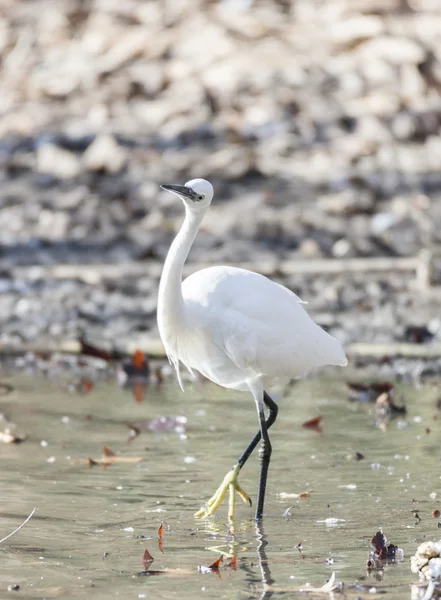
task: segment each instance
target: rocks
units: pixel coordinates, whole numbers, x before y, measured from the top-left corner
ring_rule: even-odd
[[[31,3],[7,2],[3,8],[0,35],[2,66],[2,95],[0,115],[0,270],[5,275],[0,328],[11,340],[36,336],[69,336],[80,326],[115,335],[136,336],[155,328],[154,313],[159,264],[183,215],[178,200],[160,195],[159,183],[182,183],[196,175],[213,179],[217,196],[189,259],[194,263],[242,262],[258,264],[288,260],[412,255],[440,241],[441,195],[441,146],[439,18],[427,2],[405,12],[401,0],[328,0],[325,9],[317,2],[269,2],[180,0],[166,3],[140,0],[85,3],[79,0],[56,3],[38,0]],[[410,318],[423,320],[437,314],[435,303],[416,295],[411,278],[399,274],[327,277],[313,273],[289,277],[274,273],[308,300],[311,311],[319,311],[350,339],[391,340]],[[19,265],[129,263],[135,260],[154,261],[140,288],[134,275],[123,282],[106,282],[105,300],[100,299],[100,277],[84,286],[73,278],[21,281],[14,268]],[[433,278],[441,280],[437,266]]]
[[[128,159],[127,152],[118,145],[114,137],[109,135],[103,135],[96,138],[88,148],[84,154],[84,159],[85,167],[91,171],[103,171],[109,173],[117,173],[123,169]]]
[[[67,150],[62,149],[54,144],[48,143],[40,146],[37,151],[36,156],[36,167],[39,172],[51,175],[60,179],[70,179],[78,176],[81,170],[81,166],[79,158],[73,153]]]
[[[425,542],[419,546],[415,555],[411,557],[411,568],[412,572],[419,574],[420,577],[428,580],[437,579],[441,580],[441,542]]]

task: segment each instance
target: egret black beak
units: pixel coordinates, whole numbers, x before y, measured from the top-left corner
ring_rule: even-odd
[[[187,198],[194,201],[197,199],[197,194],[190,188],[185,186],[175,185],[161,185],[160,187],[165,190],[176,194],[183,198]]]

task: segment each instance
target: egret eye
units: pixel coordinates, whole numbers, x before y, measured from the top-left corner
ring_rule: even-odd
[[[197,195],[196,198],[196,200],[200,201],[204,200],[205,196],[203,195]]]

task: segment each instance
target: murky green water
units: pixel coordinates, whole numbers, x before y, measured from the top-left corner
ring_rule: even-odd
[[[54,382],[22,376],[6,378],[15,386],[13,392],[0,398],[0,410],[29,434],[23,444],[0,444],[0,539],[14,529],[36,505],[38,511],[24,528],[0,546],[0,598],[12,595],[5,590],[11,584],[20,584],[19,598],[220,598],[301,597],[295,590],[308,583],[321,587],[335,570],[337,581],[344,581],[348,597],[371,597],[373,587],[390,599],[410,598],[410,583],[418,580],[410,571],[409,558],[424,539],[440,539],[441,532],[431,510],[441,507],[440,418],[435,421],[437,388],[398,387],[409,409],[406,416],[391,422],[386,433],[374,427],[373,405],[351,403],[342,380],[314,379],[298,382],[280,402],[279,418],[272,430],[273,452],[262,531],[256,531],[252,511],[239,501],[233,530],[226,524],[226,502],[212,520],[196,521],[192,514],[212,493],[256,430],[257,420],[252,399],[246,394],[232,393],[208,384],[189,384],[184,394],[171,382],[160,389],[150,388],[142,405],[135,403],[131,394],[112,383],[100,383],[88,395],[70,394]],[[371,538],[380,526],[389,540],[405,550],[404,563],[385,566],[384,570],[367,574],[365,567]],[[127,423],[159,416],[187,416],[187,439],[172,432],[144,432],[128,445]],[[100,457],[104,445],[125,457],[143,456],[143,462],[112,465],[107,468],[71,463],[70,458]],[[241,484],[255,499],[258,473],[257,453],[241,472]],[[197,565],[207,565],[221,554],[237,555],[237,570],[221,565],[219,573],[198,573]],[[150,570],[162,572],[156,576],[138,576],[145,547],[155,558]],[[305,420],[323,414],[323,434],[300,427]],[[284,499],[283,493],[298,493],[311,489],[309,499]],[[158,547],[157,528],[164,520],[163,554]],[[346,458],[358,451],[366,457],[359,462]],[[293,506],[289,520],[282,516],[287,507]],[[413,510],[417,510],[422,521],[416,520]],[[303,552],[295,548],[302,541]]]

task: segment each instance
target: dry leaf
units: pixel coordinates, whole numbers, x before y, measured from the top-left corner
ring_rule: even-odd
[[[279,494],[280,498],[285,499],[289,499],[306,498],[310,497],[311,491],[307,491],[299,493],[288,493],[282,492]]]
[[[306,421],[302,424],[302,427],[310,429],[318,433],[322,433],[321,422],[323,418],[323,416],[318,416],[316,417]]]
[[[209,566],[210,569],[219,569],[219,566],[220,564],[223,560],[223,555],[220,555],[220,557],[211,563]]]
[[[85,458],[71,459],[71,464],[87,464],[90,466],[101,466],[105,467],[109,466],[113,464],[127,464],[141,462],[145,458],[138,456],[139,457],[118,456],[105,445],[103,449],[103,454],[101,458]]]
[[[144,567],[145,570],[147,570],[151,564],[154,560],[154,559],[150,553],[147,548],[144,551],[142,558],[142,563]]]

